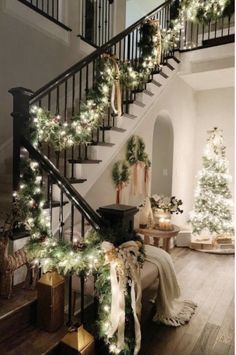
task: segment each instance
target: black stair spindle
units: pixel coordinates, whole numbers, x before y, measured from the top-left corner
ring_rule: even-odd
[[[52,13],[51,16],[54,17],[54,9],[55,11],[54,4],[54,0],[52,0],[52,10],[51,8]]]
[[[101,0],[98,0],[98,46],[101,46],[102,42],[101,44],[101,11],[102,9]]]
[[[80,321],[82,325],[84,322],[84,315],[85,297],[85,293],[84,286],[85,280],[83,275],[82,274],[80,278],[81,288],[81,304]],[[85,231],[85,220],[83,214],[81,214],[81,239],[82,243],[84,241]]]
[[[231,16],[228,16],[228,37],[230,35],[230,31],[231,21]]]
[[[75,113],[75,75],[73,75],[72,80],[72,113],[71,111],[72,117],[73,117]],[[71,149],[71,160],[74,161],[74,153],[75,149],[74,144]],[[71,166],[71,179],[74,179],[74,163],[72,163]]]
[[[48,177],[48,182],[49,186],[48,191],[49,189],[48,198],[49,209],[50,223],[50,229],[52,234],[53,230],[53,213],[52,209],[53,193],[53,181],[50,175]]]
[[[59,0],[56,0],[56,19],[59,20]]]
[[[81,33],[84,38],[86,38],[85,31],[85,25],[84,25],[86,21],[85,20],[85,1],[87,0],[82,0],[82,4],[81,7],[82,5],[81,12],[82,13],[81,20],[82,18],[81,23]]]
[[[59,240],[61,240],[62,242],[63,238],[64,222],[64,209],[63,211],[64,206],[64,202],[63,199],[64,201],[63,191],[64,190],[60,189],[60,199],[59,216]]]
[[[68,124],[67,119],[67,101],[68,97],[67,93],[68,87],[68,82],[66,79],[65,84],[65,88],[64,97],[65,95],[64,104],[64,124],[66,125]],[[64,149],[64,175],[66,178],[67,174],[67,149]]]

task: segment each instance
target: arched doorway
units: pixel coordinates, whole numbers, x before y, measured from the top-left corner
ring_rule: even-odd
[[[154,125],[153,140],[152,168],[152,174],[151,193],[160,195],[171,196],[172,190],[172,181],[173,159],[173,154],[174,138],[172,122],[168,113],[162,110],[158,116]]]

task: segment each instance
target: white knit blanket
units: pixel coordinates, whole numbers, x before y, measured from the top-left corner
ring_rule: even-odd
[[[195,311],[195,309],[197,306],[193,301],[180,300],[180,290],[176,276],[172,259],[170,255],[162,249],[147,245],[145,247],[146,256],[146,260],[154,264],[158,269],[159,285],[155,299],[153,301],[155,304],[156,310],[153,320],[158,321],[165,324],[169,326],[177,327],[183,325],[188,322]]]

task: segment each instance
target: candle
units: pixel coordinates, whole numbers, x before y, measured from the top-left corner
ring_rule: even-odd
[[[172,229],[172,225],[170,219],[164,218],[160,218],[159,223],[159,228],[163,230],[170,230]]]

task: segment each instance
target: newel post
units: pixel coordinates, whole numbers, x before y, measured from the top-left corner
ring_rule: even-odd
[[[13,118],[13,191],[17,191],[19,186],[20,176],[20,157],[21,139],[22,135],[26,133],[29,120],[30,111],[30,107],[29,102],[31,97],[33,93],[31,90],[20,87],[9,89],[9,93],[13,96],[13,112],[10,114]]]
[[[100,215],[110,224],[110,227],[114,228],[119,227],[123,229],[127,232],[131,234],[133,234],[132,233],[134,229],[134,217],[137,212],[138,212],[138,208],[133,206],[118,204],[112,204],[114,205],[110,205],[102,207],[101,207],[97,210]]]

